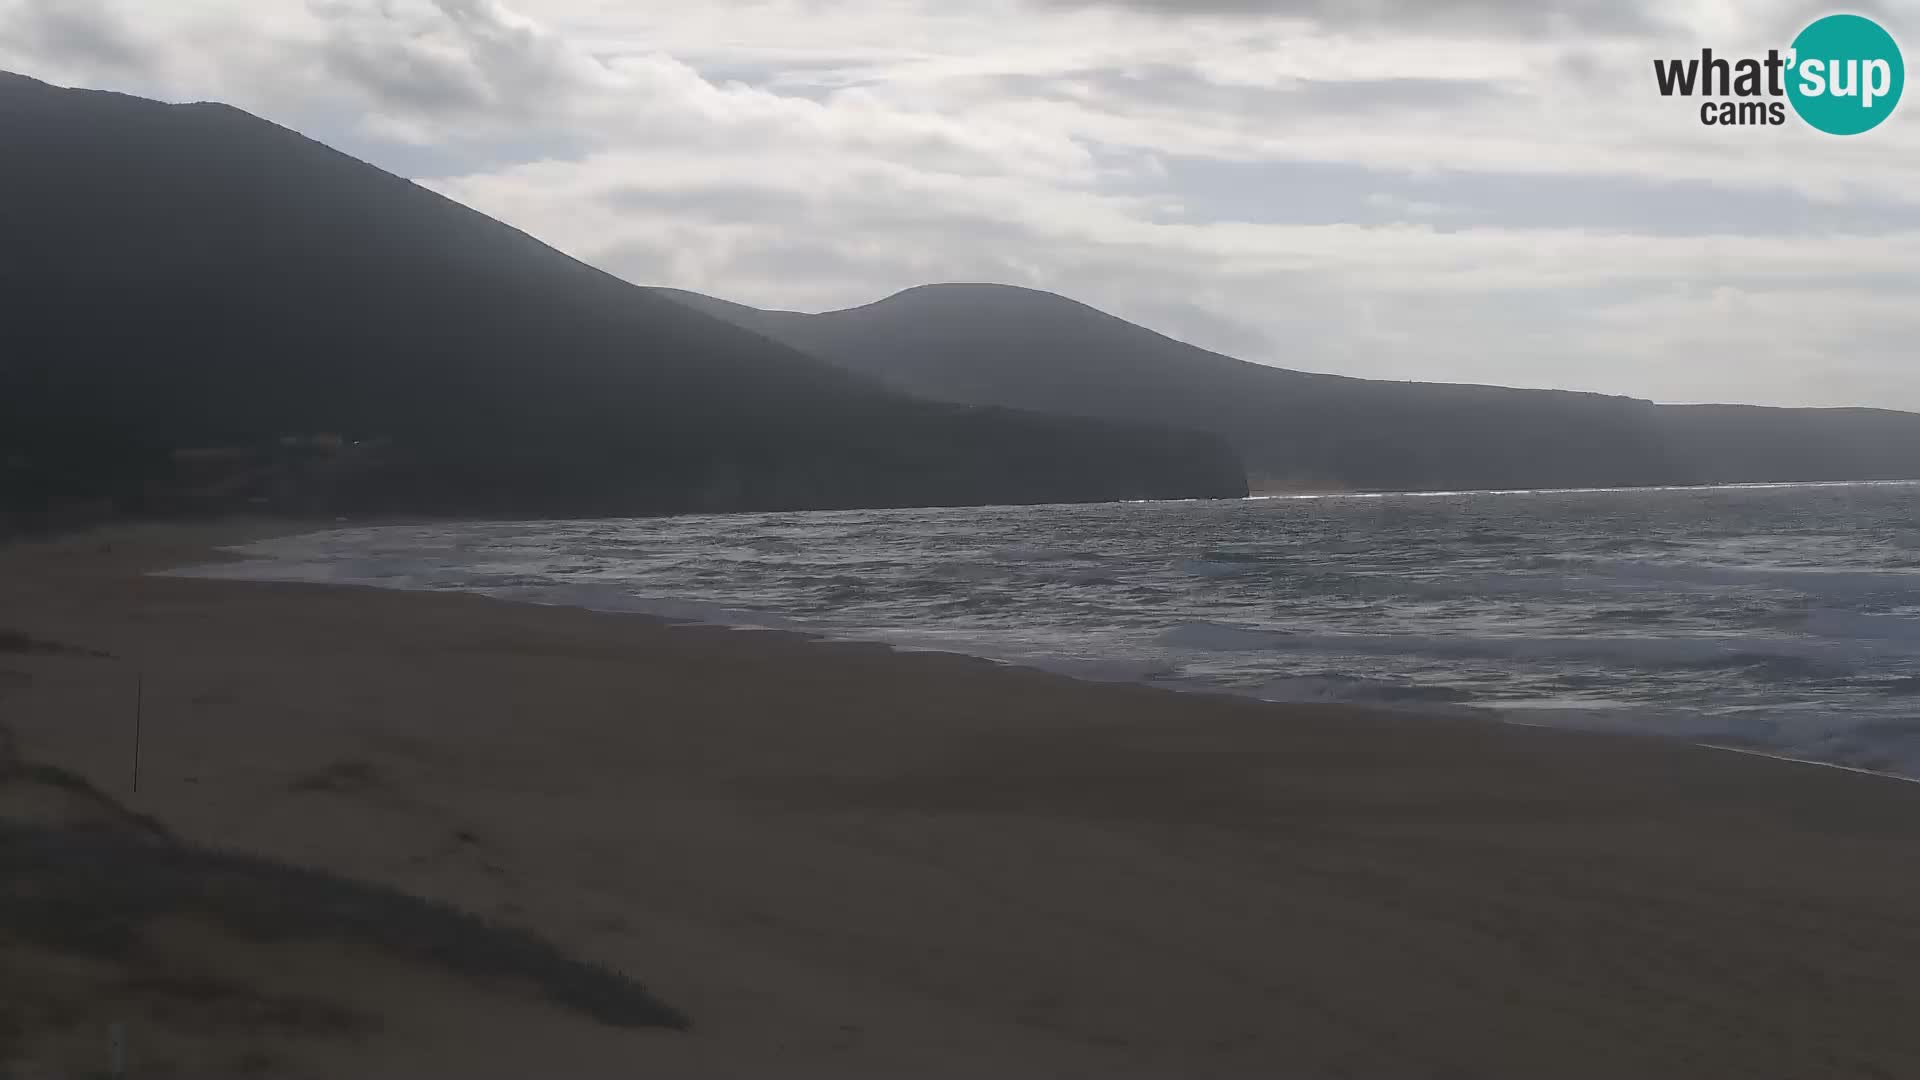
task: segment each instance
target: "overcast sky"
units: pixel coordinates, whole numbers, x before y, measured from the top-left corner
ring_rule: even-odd
[[[1920,101],[1866,135],[1837,139],[1801,127],[1703,128],[1693,104],[1654,91],[1652,58],[1781,48],[1829,3],[1760,0],[545,0],[0,0],[0,67],[45,79],[179,100],[226,100],[422,182],[635,283],[680,286],[755,305],[814,311],[866,303],[908,286],[937,281],[996,281],[1054,290],[1198,344],[1260,362],[1364,376],[1588,389],[1675,401],[1920,406]],[[1920,0],[1848,4],[1877,18],[1919,58]]]

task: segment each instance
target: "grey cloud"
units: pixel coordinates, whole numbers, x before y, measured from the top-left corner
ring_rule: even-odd
[[[1138,301],[1128,309],[1134,320],[1183,341],[1205,343],[1205,347],[1236,357],[1278,362],[1284,359],[1285,352],[1274,332],[1192,302],[1176,298],[1154,298]]]
[[[752,246],[749,257],[755,274],[769,278],[812,277],[853,282],[890,278],[906,280],[912,277],[911,263],[900,259],[875,259],[855,254],[829,244],[789,238],[780,233],[769,233]]]
[[[1222,16],[1295,18],[1341,28],[1453,30],[1536,36],[1572,30],[1618,34],[1642,34],[1656,31],[1666,25],[1654,0],[1034,0],[1047,7],[1117,7],[1172,16]]]
[[[1902,21],[1910,25],[1919,13],[1909,0],[1897,6],[1884,0],[1847,0],[1843,3],[1836,3],[1831,0],[1774,0],[1771,10],[1748,15],[1763,25],[1777,25],[1783,31],[1791,33],[1820,17],[1840,11],[1872,18],[1888,27],[1897,37],[1901,36]]]
[[[318,0],[309,7],[331,26],[320,55],[327,69],[382,104],[429,114],[488,111],[496,115],[529,117],[566,96],[575,86],[574,74],[566,69],[560,43],[526,26],[510,22],[501,8],[488,0],[432,0],[432,6],[402,10],[389,0],[358,4],[336,0]]]
[[[676,245],[666,238],[648,241],[630,241],[612,245],[593,254],[590,263],[627,281],[643,285],[666,284],[675,281],[675,265]]]
[[[989,281],[1046,288],[1060,283],[1036,279],[1026,254],[1045,241],[1021,224],[937,206],[878,203],[850,194],[813,206],[808,219],[741,220],[732,215],[738,201],[778,201],[781,193],[742,190],[713,196],[709,188],[661,192],[620,189],[599,196],[606,205],[622,211],[645,211],[660,222],[644,239],[626,240],[592,253],[588,261],[629,281],[689,288],[747,302],[774,296],[784,297],[777,306],[813,311],[862,304],[907,287],[939,280]],[[705,229],[712,223],[725,223],[729,239],[724,246],[707,247]],[[885,237],[886,244],[850,242],[849,237]],[[711,281],[687,276],[688,268],[697,266]]]
[[[1190,70],[1166,65],[1129,72],[1093,72],[1088,77],[1093,86],[1110,93],[1146,102],[1256,115],[1281,109],[1328,113],[1359,113],[1392,110],[1448,109],[1496,100],[1509,94],[1503,86],[1490,81],[1415,77],[1349,80],[1302,80],[1279,88],[1217,84]]]
[[[796,193],[746,185],[715,185],[694,189],[662,189],[633,186],[614,189],[602,196],[607,204],[617,209],[658,211],[676,214],[690,212],[703,217],[737,223],[774,224],[789,223],[805,215],[807,200]]]
[[[557,62],[556,43],[523,26],[511,25],[503,19],[500,9],[489,0],[433,0],[435,4],[467,45],[478,67],[499,90],[520,94],[536,94],[567,85],[572,81]]]
[[[903,253],[851,252],[835,241],[772,231],[737,239],[722,258],[684,259],[689,246],[697,247],[697,236],[671,233],[653,240],[622,243],[592,254],[591,263],[630,282],[686,288],[741,302],[799,310],[820,311],[866,304],[907,287],[935,280],[991,281],[1043,287],[1018,260],[986,249],[960,249],[950,244],[942,252],[937,268]],[[699,266],[704,276],[690,276],[689,266]]]
[[[1049,97],[1079,101],[1096,108],[1175,108],[1188,111],[1244,116],[1276,116],[1303,113],[1346,115],[1445,110],[1492,102],[1510,96],[1511,90],[1493,81],[1417,77],[1341,80],[1300,80],[1280,86],[1255,86],[1217,83],[1190,69],[1171,65],[1152,65],[1123,70],[1113,69],[1081,70],[1058,75],[1005,75],[989,80],[998,92],[1029,97]]]
[[[717,60],[694,57],[683,58],[707,80],[717,85],[736,83],[763,88],[788,96],[822,102],[841,89],[879,82],[869,60],[856,56],[830,55],[783,57],[777,64],[765,61]]]
[[[342,151],[385,170],[420,182],[472,175],[529,161],[575,161],[587,155],[593,149],[587,141],[569,134],[548,132],[514,133],[504,138],[448,138],[429,144],[390,140],[368,133],[351,117],[317,110],[300,124],[301,129]]]
[[[1165,175],[1138,182],[1152,189],[1179,192],[1185,211],[1162,220],[1275,224],[1382,224],[1419,221],[1440,228],[1582,228],[1653,235],[1871,235],[1891,230],[1920,229],[1920,201],[1898,202],[1860,197],[1844,202],[1820,202],[1788,189],[1727,188],[1701,181],[1662,182],[1604,175],[1449,172],[1418,175],[1345,163],[1295,162],[1242,163],[1173,157],[1160,160]]]
[[[321,47],[320,59],[327,69],[382,103],[412,110],[438,111],[480,108],[486,104],[486,92],[464,65],[414,47],[405,41],[370,38],[351,33],[335,32]]]
[[[107,4],[94,0],[24,0],[5,21],[0,21],[0,38],[24,45],[24,51],[43,61],[115,71],[144,71],[149,65],[147,51]]]

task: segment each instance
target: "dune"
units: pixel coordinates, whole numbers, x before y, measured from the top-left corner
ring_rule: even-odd
[[[0,1064],[9,1076],[105,1075],[134,1061],[138,1076],[508,1075],[502,1062],[529,1076],[552,1060],[472,1049],[485,1038],[449,1044],[454,1025],[484,1019],[501,1033],[563,1022],[552,1036],[578,1040],[559,1014],[573,1014],[605,1027],[685,1029],[687,1019],[625,976],[568,956],[525,930],[484,920],[445,904],[254,856],[203,850],[181,843],[161,822],[130,810],[80,776],[20,759],[11,743],[0,744],[0,983]]]
[[[214,981],[206,994],[96,989],[124,975],[95,968],[66,976],[77,1056],[101,1052],[106,1016],[83,998],[131,1012],[129,1041],[202,1066],[194,1075],[833,1077],[1871,1077],[1920,1073],[1920,1035],[1907,1016],[1920,948],[1920,788],[1908,783],[1673,743],[1323,706],[1275,705],[1068,679],[969,659],[451,595],[149,576],[280,525],[124,529],[0,549],[0,629],[65,648],[0,652],[0,715],[20,760],[67,773],[218,866],[273,865],[272,875],[317,876],[550,948],[645,992],[688,1026],[622,1026],[568,1005],[524,973],[475,972],[382,938],[379,923],[262,942],[222,919],[168,917],[155,933],[156,972]],[[3,969],[16,986],[69,963],[9,930]],[[52,1028],[13,1005],[7,1038],[54,1052]],[[166,846],[124,843],[101,866],[136,868]],[[297,1002],[284,1032],[235,1002]],[[129,790],[136,682],[143,726],[140,788]]]

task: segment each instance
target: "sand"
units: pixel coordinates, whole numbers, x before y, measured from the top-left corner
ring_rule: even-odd
[[[313,1052],[335,1075],[476,1076],[553,1075],[696,1077],[1894,1077],[1920,1075],[1920,785],[1667,742],[1089,684],[974,660],[447,595],[146,576],[248,534],[237,527],[132,529],[0,550],[0,628],[111,655],[0,653],[0,716],[26,757],[76,772],[191,842],[324,868],[512,923],[633,976],[693,1020],[689,1031],[612,1029],[508,992],[421,972],[360,979],[350,994],[405,1021]],[[273,955],[270,974],[355,985],[347,954]],[[140,789],[129,791],[136,679],[144,684]]]

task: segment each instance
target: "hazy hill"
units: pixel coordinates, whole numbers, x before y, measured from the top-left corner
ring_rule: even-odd
[[[1869,408],[1770,408],[1740,405],[1663,405],[1655,407],[1671,452],[1691,482],[1745,482],[1920,478],[1920,414]]]
[[[1278,369],[1199,349],[1056,295],[1008,286],[953,284],[913,288],[872,305],[815,315],[760,310],[673,289],[666,294],[911,392],[950,401],[1054,410],[1098,417],[1151,420],[1217,432],[1238,446],[1257,484],[1402,489],[1486,488],[1920,477],[1920,415],[1873,410],[1795,410],[1726,406],[1661,406],[1628,397],[1468,385],[1374,381]]]
[[[588,267],[507,226],[290,131],[222,104],[172,105],[0,75],[0,292],[6,306],[0,362],[0,508],[30,506],[52,497],[112,493],[133,504],[184,448],[273,445],[287,435],[334,434],[387,447],[335,496],[355,508],[520,514],[1038,501],[1243,494],[1244,476],[1234,455],[1217,438],[1133,424],[921,401]]]

